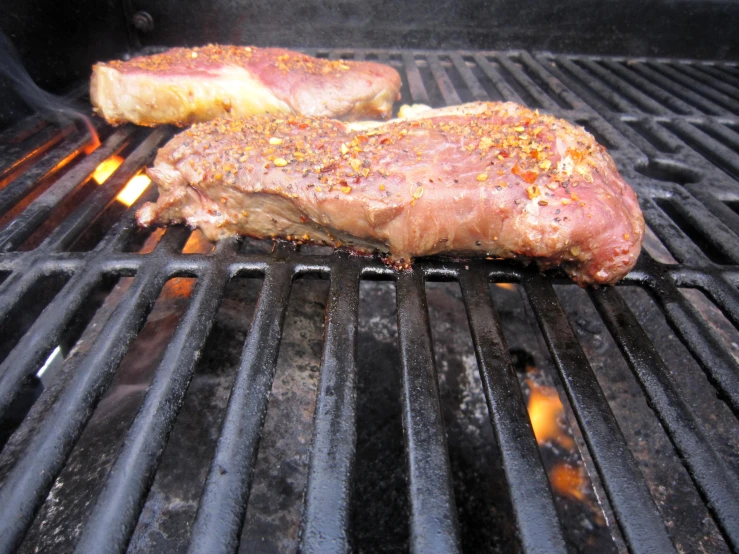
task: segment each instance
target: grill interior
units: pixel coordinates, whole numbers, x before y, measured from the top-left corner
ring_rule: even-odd
[[[89,138],[75,127],[59,128],[31,118],[4,132],[0,140],[0,319],[3,323],[0,374],[0,441],[0,551],[48,549],[88,552],[142,550],[209,552],[302,550],[307,552],[370,551],[605,551],[594,530],[583,540],[566,502],[551,492],[546,454],[536,442],[528,416],[518,347],[536,350],[535,363],[559,391],[609,549],[646,552],[739,550],[739,341],[739,65],[725,62],[568,56],[522,52],[343,50],[307,52],[320,57],[377,60],[394,66],[403,74],[403,100],[440,106],[475,100],[511,100],[581,124],[609,149],[624,177],[638,193],[650,232],[637,268],[616,287],[582,291],[556,272],[545,276],[512,262],[422,259],[400,274],[378,261],[324,248],[232,239],[211,245],[181,226],[153,232],[136,228],[134,210],[157,193],[150,189],[128,210],[114,199],[130,178],[147,165],[174,129],[109,128],[97,121],[103,144],[89,155],[82,152]],[[481,431],[475,478],[461,478],[458,450],[467,452],[445,398],[456,393],[452,368],[471,366],[488,431]],[[302,462],[302,478],[268,476],[284,450]],[[101,187],[88,180],[97,166],[116,153],[126,160]],[[395,434],[364,429],[395,406],[403,428]],[[535,322],[531,348],[514,326],[516,309]],[[205,363],[233,370],[209,390]],[[193,491],[193,497],[167,497],[167,479]],[[368,347],[361,337],[375,333],[391,351]],[[471,345],[467,361],[453,344],[455,332]],[[482,490],[499,483],[498,500],[475,493],[476,478]],[[272,504],[273,520],[259,520],[259,507]],[[227,316],[235,339],[220,335]],[[385,456],[403,469],[378,468]],[[371,483],[375,471],[386,484]]]

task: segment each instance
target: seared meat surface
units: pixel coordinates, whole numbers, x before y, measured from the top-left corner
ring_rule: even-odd
[[[402,265],[419,256],[443,253],[535,260],[542,269],[560,265],[579,283],[613,283],[625,275],[638,260],[645,223],[634,192],[619,175],[611,157],[584,129],[511,103],[474,103],[461,106],[421,112],[406,119],[371,125],[345,124],[335,120],[296,116],[262,116],[236,120],[217,120],[183,131],[161,149],[149,174],[159,187],[159,201],[145,205],[138,214],[140,224],[185,222],[213,240],[237,234],[348,246],[358,252],[380,250]]]
[[[98,64],[93,67],[90,95],[96,111],[112,124],[131,122],[141,125],[173,124],[182,126],[219,117],[239,117],[269,113],[297,114],[338,118],[348,120],[389,117],[395,100],[399,99],[400,77],[393,68],[378,63],[320,59],[278,48],[209,45],[201,48],[175,48],[160,54]]]

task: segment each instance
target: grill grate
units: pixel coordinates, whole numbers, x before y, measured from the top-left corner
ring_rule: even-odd
[[[237,275],[263,276],[263,286],[245,345],[191,535],[191,552],[227,552],[237,548],[246,511],[292,283],[300,275],[331,279],[300,548],[307,552],[342,552],[351,548],[350,501],[356,442],[357,334],[360,280],[383,279],[395,282],[402,372],[402,405],[410,507],[410,547],[415,552],[456,552],[461,545],[424,289],[426,280],[459,281],[493,428],[499,447],[521,547],[526,552],[563,552],[567,550],[549,486],[490,291],[490,281],[521,283],[543,334],[625,542],[631,552],[667,552],[675,550],[650,492],[553,286],[567,283],[508,263],[419,261],[411,272],[395,273],[376,260],[301,252],[292,245],[278,244],[272,254],[243,254],[236,239],[222,240],[211,254],[181,254],[189,232],[181,227],[168,229],[150,254],[125,251],[136,230],[131,207],[90,251],[74,252],[75,241],[98,219],[127,181],[149,162],[172,129],[100,128],[107,136],[99,149],[84,157],[85,138],[72,129],[54,130],[33,118],[0,136],[0,214],[12,214],[0,231],[0,321],[8,325],[31,289],[46,276],[63,275],[69,279],[0,365],[0,414],[6,414],[27,379],[39,370],[96,287],[107,277],[135,277],[87,352],[69,361],[69,377],[46,413],[27,418],[16,433],[26,438],[0,456],[4,477],[0,491],[0,552],[18,547],[165,283],[174,276],[196,276],[198,283],[76,543],[79,552],[121,552],[126,549],[229,281]],[[649,242],[636,268],[618,287],[589,291],[590,298],[636,377],[730,549],[739,551],[739,480],[712,442],[620,291],[632,285],[646,290],[735,417],[739,411],[739,365],[712,327],[679,290],[692,287],[705,293],[735,327],[739,328],[739,78],[737,64],[675,60],[602,58],[529,53],[340,50],[309,52],[328,58],[378,59],[402,70],[404,99],[439,106],[474,100],[511,100],[581,123],[609,148],[625,178],[635,187],[657,246]],[[126,155],[121,168],[60,221],[34,249],[24,247],[65,200],[80,192],[99,163],[117,153]],[[149,190],[137,205],[153,196]]]

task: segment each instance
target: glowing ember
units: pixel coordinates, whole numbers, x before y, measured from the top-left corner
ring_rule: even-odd
[[[536,384],[532,379],[526,379],[530,389],[530,395],[528,405],[528,410],[532,426],[537,442],[541,444],[547,441],[553,441],[559,443],[564,449],[571,449],[574,445],[572,438],[567,435],[560,426],[559,419],[563,412],[563,406],[555,389],[553,388]]]
[[[584,489],[586,482],[582,469],[573,467],[565,464],[558,464],[551,469],[549,476],[551,484],[555,491],[561,494],[575,499],[581,501],[585,499]]]
[[[98,184],[104,183],[115,171],[122,163],[124,159],[119,156],[114,156],[107,159],[100,164],[98,166],[95,170],[92,177]]]
[[[127,206],[131,206],[147,188],[152,181],[145,174],[138,174],[129,180],[125,187],[121,191],[116,198],[119,201]]]
[[[495,285],[499,287],[509,291],[513,291],[516,290],[516,285],[512,283],[495,283]]]

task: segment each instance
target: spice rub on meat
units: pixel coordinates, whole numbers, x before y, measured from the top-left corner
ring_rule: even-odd
[[[268,113],[280,113],[330,117],[348,120],[363,119],[386,119],[391,115],[393,103],[400,98],[401,77],[393,68],[379,63],[318,59],[297,52],[276,48],[208,45],[201,48],[174,48],[160,54],[137,57],[127,61],[114,61],[93,65],[90,96],[96,111],[112,124],[131,122],[141,125],[173,124],[182,126],[219,117],[239,117]]]
[[[263,116],[237,120],[219,120],[197,125],[175,137],[161,149],[149,174],[159,186],[159,200],[142,207],[137,216],[142,225],[185,222],[213,240],[237,234],[348,246],[357,252],[382,251],[403,265],[414,257],[442,253],[534,260],[543,269],[560,265],[577,283],[609,284],[621,279],[634,265],[639,254],[644,231],[644,220],[632,188],[621,178],[611,157],[584,129],[548,115],[543,115],[512,103],[472,103],[461,106],[421,112],[406,119],[371,125],[347,124],[334,120],[295,116],[285,117]]]

